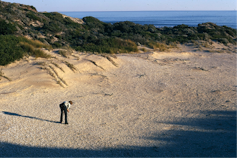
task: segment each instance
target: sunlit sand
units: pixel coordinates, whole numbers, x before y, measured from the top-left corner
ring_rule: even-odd
[[[11,81],[3,77],[0,81],[0,126],[1,138],[0,151],[3,155],[14,156],[137,156],[231,156],[235,155],[236,139],[236,65],[236,53],[216,53],[193,51],[185,48],[164,52],[153,51],[134,54],[122,54],[108,57],[99,55],[86,54],[75,52],[67,59],[53,52],[45,51],[56,58],[46,59],[35,59],[31,57],[16,62],[5,67],[1,67],[2,71]],[[66,100],[71,100],[75,103],[71,107],[68,116],[69,125],[60,124],[60,111],[59,104]],[[74,72],[66,65],[66,61],[74,66]]]

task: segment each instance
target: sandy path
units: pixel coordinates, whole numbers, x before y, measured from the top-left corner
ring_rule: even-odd
[[[17,80],[10,83],[3,81],[0,90],[0,129],[1,135],[0,156],[130,156],[210,156],[214,157],[221,156],[236,156],[236,54],[188,53],[146,53],[148,54],[120,55],[115,61],[120,66],[116,67],[107,60],[94,55],[90,56],[82,55],[79,61],[70,59],[76,66],[78,70],[75,74],[69,70],[61,74],[68,83],[67,87],[63,88],[53,83],[49,86],[51,78],[44,77],[46,85],[37,87],[26,82],[24,75]],[[71,100],[76,103],[71,107],[69,115],[69,125],[59,124],[60,111],[58,104],[65,100]],[[15,70],[11,67],[2,70],[9,75],[6,70]],[[87,60],[96,61],[96,65]]]

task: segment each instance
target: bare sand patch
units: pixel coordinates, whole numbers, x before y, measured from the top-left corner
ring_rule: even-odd
[[[2,68],[3,72],[13,80],[11,82],[5,79],[0,79],[0,129],[1,133],[0,156],[134,156],[210,156],[214,157],[221,156],[236,157],[236,54],[195,52],[185,51],[183,52],[160,52],[126,55],[117,55],[117,59],[112,57],[117,66],[105,57],[99,55],[77,54],[68,58],[64,58],[56,54],[51,54],[56,57],[46,61],[42,59],[29,59]],[[75,103],[71,107],[69,115],[69,125],[59,124],[60,113],[59,104],[66,100],[71,100]],[[59,77],[63,78],[67,84],[62,86],[58,83]],[[76,71],[71,70],[64,61],[68,62],[75,66]],[[49,68],[56,76],[51,75],[43,67]],[[43,61],[46,65],[36,64]],[[49,64],[54,70],[50,69]]]

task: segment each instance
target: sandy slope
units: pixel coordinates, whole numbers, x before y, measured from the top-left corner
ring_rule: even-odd
[[[47,60],[28,58],[2,68],[3,73],[13,81],[9,81],[3,78],[0,81],[0,129],[1,135],[0,156],[236,156],[236,54],[193,52],[159,52],[125,55],[118,55],[117,59],[110,57],[117,65],[113,64],[106,58],[101,56],[75,53],[69,58],[65,58],[48,51],[55,57]],[[66,100],[72,100],[75,104],[71,107],[69,115],[69,125],[59,124],[60,112],[58,104]],[[66,66],[65,60],[77,67],[74,72]],[[56,77],[49,76],[49,72],[57,73]],[[59,78],[63,79],[66,83],[65,85]],[[57,63],[58,67],[51,63]]]

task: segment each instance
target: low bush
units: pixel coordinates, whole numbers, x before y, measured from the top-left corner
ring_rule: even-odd
[[[38,41],[32,40],[27,39],[23,37],[17,37],[13,35],[0,35],[0,65],[6,65],[11,63],[22,58],[23,58],[23,56],[28,54],[29,55],[36,57],[49,58],[50,56],[43,51],[37,48],[44,48],[49,46],[47,45],[45,45]]]
[[[20,42],[19,45],[20,43],[21,48],[25,51],[29,53],[33,53],[35,49],[36,48],[32,45],[28,43],[24,42]]]
[[[16,60],[20,59],[24,56],[24,52],[22,48],[19,45],[20,39],[18,37],[11,35],[0,35],[0,65],[6,65],[10,63],[15,61]]]
[[[168,45],[164,43],[156,42],[150,42],[146,45],[149,47],[156,50],[163,51],[167,51],[171,46]]]
[[[32,9],[36,11],[38,10],[33,6],[30,6],[31,8]]]
[[[35,49],[32,53],[28,54],[37,58],[39,57],[44,58],[51,58],[51,56],[47,54],[42,50],[38,49]]]
[[[13,34],[17,31],[16,26],[17,25],[12,24],[8,22],[8,24],[5,20],[1,20],[0,18],[0,35],[4,35]]]
[[[56,22],[58,21],[52,21],[54,22],[45,23],[42,29],[45,31],[43,32],[47,32],[45,33],[49,32],[54,34],[55,33],[61,32],[62,30],[61,26],[60,28],[60,23]]]
[[[77,71],[77,68],[72,64],[66,61],[63,62],[74,72]]]
[[[24,38],[6,36],[4,40],[8,40],[8,42],[3,45],[1,40],[1,49],[0,64],[6,64],[22,57],[22,52],[27,52],[34,56],[39,56],[35,54],[42,54],[38,48],[45,48],[49,49],[56,48],[61,48],[65,46],[69,46],[79,51],[95,52],[100,53],[121,53],[138,52],[137,45],[145,45],[158,50],[163,51],[169,48],[171,43],[179,43],[183,44],[192,41],[204,40],[205,41],[218,41],[225,44],[231,43],[236,44],[237,30],[226,26],[219,26],[213,23],[206,23],[200,24],[196,27],[191,27],[183,24],[173,27],[167,27],[157,28],[153,25],[142,25],[127,21],[114,23],[112,24],[103,22],[91,16],[83,18],[84,24],[80,24],[73,21],[71,18],[65,17],[61,14],[56,12],[48,13],[43,13],[37,12],[35,7],[31,6],[14,4],[0,1],[0,12],[1,16],[0,21],[0,35],[6,35],[29,36],[33,39],[39,39],[41,42],[33,40],[28,40]],[[33,22],[38,24],[36,28],[35,25],[29,25],[33,23]],[[42,43],[47,43],[51,45],[50,47]]]
[[[52,46],[47,44],[45,44],[38,40],[34,40],[28,39],[24,37],[19,37],[21,41],[29,44],[36,48],[41,48],[52,49]]]
[[[117,53],[121,53],[136,52],[138,51],[137,46],[134,41],[129,40],[125,40],[117,38],[110,38],[108,39],[102,39],[98,40],[94,43],[88,43],[84,44],[81,46],[76,47],[76,50],[79,51],[86,51],[102,53],[112,53],[110,54]]]
[[[59,50],[58,53],[62,56],[66,58],[68,57],[68,55],[66,51],[64,50]]]
[[[51,56],[47,54],[43,51],[38,48],[46,48],[50,49],[51,47],[51,46],[44,44],[41,42],[37,40],[31,40],[23,37],[19,37],[21,41],[19,44],[22,48],[25,51],[23,52],[27,52],[28,54],[37,58],[39,57],[46,58],[50,58]]]
[[[34,20],[35,20],[42,21],[40,20],[42,19],[37,16],[32,12],[28,12],[27,14],[26,12],[26,16],[31,19]]]

